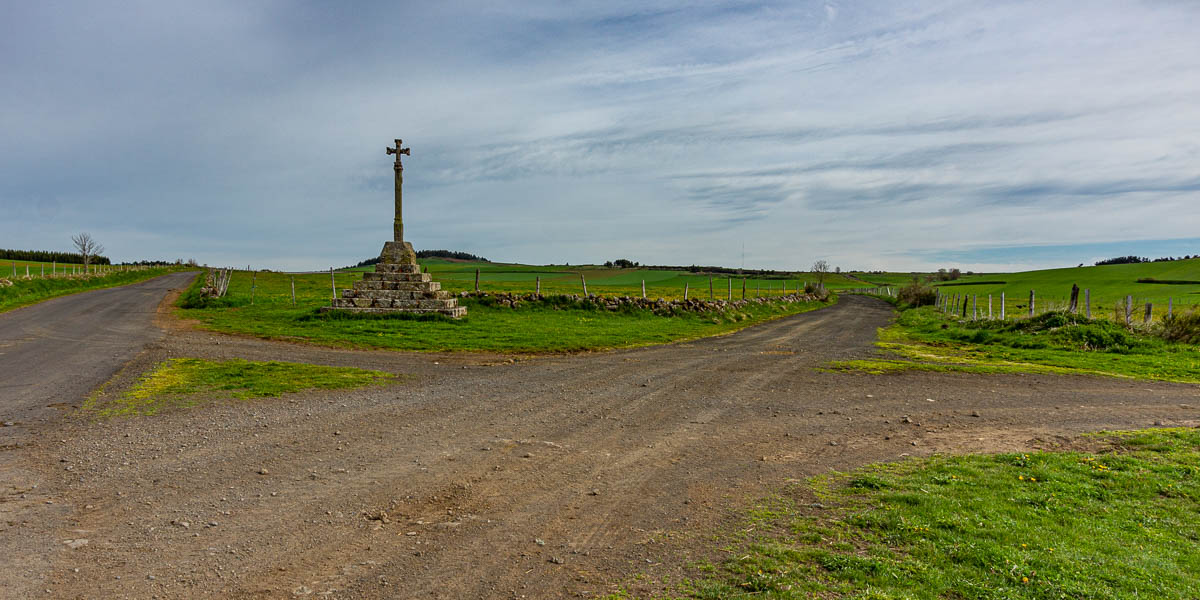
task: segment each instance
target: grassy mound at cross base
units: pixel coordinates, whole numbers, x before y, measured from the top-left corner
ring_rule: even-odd
[[[1200,595],[1200,429],[1166,429],[1107,434],[1094,440],[1094,451],[937,457],[869,467],[813,480],[819,503],[812,502],[811,489],[793,488],[752,510],[743,534],[726,548],[730,557],[719,565],[700,565],[708,574],[681,587],[682,598],[737,598],[984,599],[1137,598],[1192,599]]]
[[[405,315],[350,317],[339,313],[317,314],[317,308],[329,305],[330,285],[329,275],[295,276],[297,305],[291,306],[290,275],[259,273],[253,280],[256,286],[252,297],[247,273],[236,273],[230,285],[230,296],[217,307],[180,309],[181,317],[199,320],[205,328],[221,332],[292,341],[305,341],[329,346],[427,351],[562,352],[651,345],[726,333],[760,322],[829,306],[819,302],[786,302],[754,303],[735,309],[663,317],[648,310],[626,310],[615,312],[587,307],[584,303],[559,303],[552,300],[539,303],[524,303],[518,308],[491,305],[487,300],[461,299],[470,312],[463,320],[434,317],[415,318]],[[339,275],[339,283],[352,281],[353,274]]]
[[[103,417],[121,415],[150,415],[168,407],[190,406],[210,397],[220,397],[244,400],[265,397],[277,397],[283,394],[312,389],[344,389],[394,381],[398,377],[387,373],[350,367],[337,367],[273,361],[265,362],[241,360],[211,361],[194,358],[178,358],[167,360],[145,375],[130,389],[113,398],[106,398],[102,392],[95,394],[86,401],[83,409]]]

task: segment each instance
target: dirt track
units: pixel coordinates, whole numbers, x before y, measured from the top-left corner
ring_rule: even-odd
[[[177,328],[137,359],[113,385],[119,387],[142,369],[169,355],[267,358],[379,368],[413,376],[404,384],[353,392],[313,393],[244,404],[225,403],[153,417],[95,423],[66,419],[38,427],[31,444],[3,451],[37,476],[37,489],[3,490],[0,556],[23,556],[0,575],[2,597],[112,597],[551,598],[601,595],[636,573],[678,575],[685,556],[711,553],[709,534],[749,501],[793,478],[936,451],[1016,449],[1094,429],[1197,423],[1200,387],[1079,377],[910,374],[879,376],[826,373],[814,369],[832,359],[871,355],[875,329],[889,321],[889,306],[861,297],[844,297],[840,305],[703,341],[636,350],[510,360],[505,357],[335,351],[198,333]],[[366,518],[386,510],[389,523]]]

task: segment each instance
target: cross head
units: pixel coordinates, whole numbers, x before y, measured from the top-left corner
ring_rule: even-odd
[[[402,139],[395,139],[395,148],[390,147],[386,148],[387,155],[396,155],[396,162],[400,164],[400,155],[410,155],[410,149],[406,147],[402,147]]]

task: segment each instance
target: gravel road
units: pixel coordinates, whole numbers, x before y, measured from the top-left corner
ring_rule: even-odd
[[[308,393],[246,403],[221,402],[147,418],[88,421],[68,415],[35,426],[31,442],[2,451],[25,473],[0,497],[0,555],[22,557],[0,573],[0,596],[62,598],[537,598],[592,597],[608,593],[638,573],[678,580],[690,558],[716,556],[710,534],[732,522],[747,503],[797,478],[873,462],[948,451],[990,451],[1047,446],[1096,429],[1197,424],[1198,386],[1083,377],[909,373],[881,376],[821,372],[828,360],[874,355],[875,330],[891,319],[890,306],[867,298],[847,296],[837,306],[749,328],[733,335],[643,349],[562,356],[523,357],[343,351],[210,334],[175,326],[123,370],[109,386],[116,391],[165,356],[236,357],[364,366],[408,375],[402,383],[364,390]]]

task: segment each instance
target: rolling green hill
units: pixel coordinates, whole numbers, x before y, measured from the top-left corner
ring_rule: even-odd
[[[543,294],[582,294],[581,274],[586,280],[589,293],[610,296],[641,296],[641,282],[645,281],[648,298],[682,298],[686,284],[691,298],[708,298],[710,274],[640,268],[622,269],[591,265],[548,265],[544,266],[460,261],[431,258],[418,260],[445,289],[454,292],[474,290],[475,270],[479,270],[481,292],[533,292],[540,277]],[[785,287],[791,293],[806,282],[815,282],[817,278],[813,273],[781,274],[777,276],[746,276],[746,297],[781,295]],[[727,298],[731,279],[734,299],[742,295],[742,277],[720,273],[711,275],[714,298]],[[825,277],[826,288],[833,290],[862,287],[863,283],[829,272]]]
[[[986,297],[991,294],[998,312],[1000,293],[1005,294],[1008,312],[1027,310],[1030,289],[1036,292],[1038,309],[1064,306],[1068,301],[1073,283],[1083,289],[1090,289],[1094,316],[1109,316],[1114,306],[1123,303],[1126,296],[1132,296],[1135,307],[1142,311],[1145,303],[1154,303],[1156,315],[1165,310],[1169,298],[1176,307],[1200,305],[1200,258],[1176,261],[1052,269],[1013,273],[979,273],[963,276],[958,280],[934,283],[945,293],[979,297],[980,306],[986,306]],[[902,285],[911,280],[912,275],[897,273],[876,274],[856,273],[859,278],[880,285]],[[1180,283],[1148,283],[1148,279]]]

